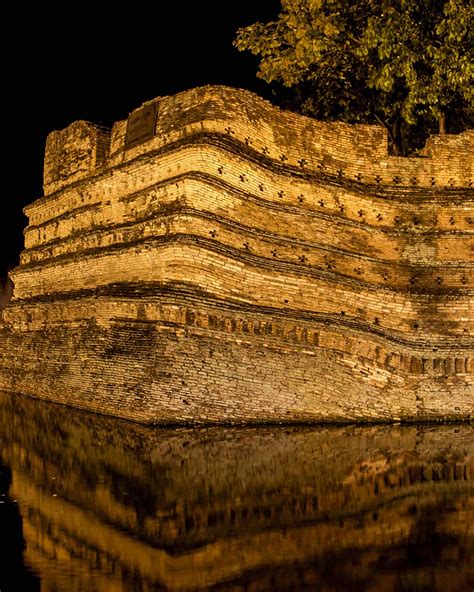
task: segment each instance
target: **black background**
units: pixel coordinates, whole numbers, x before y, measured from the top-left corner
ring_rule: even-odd
[[[130,2],[126,10],[98,3],[93,5],[67,3],[54,10],[42,5],[32,9],[18,5],[3,26],[9,28],[13,41],[2,41],[4,102],[3,111],[4,185],[0,225],[0,276],[17,263],[22,244],[22,230],[27,223],[21,208],[42,195],[42,172],[45,138],[50,131],[64,128],[75,120],[82,119],[109,126],[117,120],[126,118],[129,112],[146,100],[206,84],[222,84],[246,88],[268,97],[269,88],[256,77],[257,59],[247,52],[241,54],[231,45],[238,27],[255,22],[271,20],[279,13],[279,0],[232,1],[219,3],[203,0],[199,2],[157,2],[153,5]]]

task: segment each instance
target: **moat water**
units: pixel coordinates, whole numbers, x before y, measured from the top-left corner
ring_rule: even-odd
[[[474,585],[474,442],[472,425],[216,428],[149,428],[20,397],[0,394],[0,592],[128,592],[214,590],[231,592],[288,591],[473,591]]]

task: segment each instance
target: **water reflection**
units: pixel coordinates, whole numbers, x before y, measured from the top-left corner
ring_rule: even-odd
[[[0,394],[0,457],[12,474],[11,486],[2,485],[2,494],[9,488],[10,526],[5,529],[2,516],[2,550],[9,549],[8,563],[31,580],[18,590],[35,590],[31,572],[41,578],[41,592],[96,592],[169,590],[284,591],[316,590],[329,591],[471,590],[473,586],[474,509],[473,496],[474,445],[470,426],[417,427],[271,428],[151,429],[21,398]]]
[[[1,592],[10,590],[35,591],[40,591],[39,579],[27,569],[23,561],[23,552],[25,545],[23,534],[22,521],[16,501],[9,497],[12,476],[10,468],[4,464],[0,456],[0,566],[0,588]]]

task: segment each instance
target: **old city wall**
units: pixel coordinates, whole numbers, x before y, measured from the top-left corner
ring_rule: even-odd
[[[474,302],[472,297],[474,212],[471,184],[474,132],[431,138],[418,159],[388,156],[386,134],[379,127],[320,122],[281,111],[249,92],[221,87],[206,87],[149,102],[108,131],[83,121],[48,136],[45,160],[44,196],[25,209],[29,219],[20,266],[14,271],[15,301],[3,314],[13,347],[3,357],[3,366],[10,369],[4,387],[33,385],[44,398],[54,398],[49,381],[52,370],[63,391],[74,384],[73,404],[115,413],[140,419],[226,420],[419,417],[469,415],[472,411]],[[61,354],[54,364],[47,345],[49,338]],[[25,371],[19,379],[13,370],[23,354]],[[29,360],[31,350],[20,346],[28,340],[36,354]],[[347,400],[341,395],[349,390],[354,394]],[[113,381],[122,386],[111,393]]]

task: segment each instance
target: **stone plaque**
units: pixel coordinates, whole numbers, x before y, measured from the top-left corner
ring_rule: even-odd
[[[155,130],[157,110],[157,103],[152,103],[144,106],[130,114],[128,120],[125,141],[125,148],[127,149],[149,140],[155,135]]]

